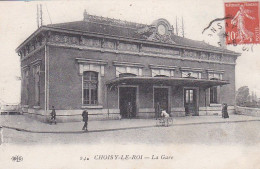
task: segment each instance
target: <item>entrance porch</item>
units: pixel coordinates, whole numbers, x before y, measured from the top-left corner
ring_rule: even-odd
[[[114,87],[118,88],[118,105],[122,118],[155,118],[158,111],[158,105],[160,110],[165,110],[171,116],[188,116],[209,115],[215,115],[212,112],[208,113],[208,109],[211,111],[210,105],[210,87],[216,86],[220,86],[228,84],[228,82],[223,80],[208,80],[204,79],[184,78],[156,77],[120,77],[107,82],[107,87],[110,88]],[[214,109],[215,113],[221,113],[221,104],[215,104]],[[129,117],[128,113],[131,109],[130,115]]]

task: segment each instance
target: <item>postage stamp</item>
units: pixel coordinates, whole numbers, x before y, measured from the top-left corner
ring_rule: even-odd
[[[259,37],[259,2],[228,2],[226,3],[225,4],[225,16],[230,16],[231,19],[227,19],[225,24],[226,34],[227,34],[226,39],[226,44],[255,44],[260,42]]]

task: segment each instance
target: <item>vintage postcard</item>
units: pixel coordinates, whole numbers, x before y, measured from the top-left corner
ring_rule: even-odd
[[[183,0],[139,1],[135,0],[67,1],[0,1],[0,40],[1,44],[0,57],[0,168],[47,169],[96,168],[132,168],[207,169],[260,169],[260,78],[259,1],[255,0],[244,1],[230,0]]]

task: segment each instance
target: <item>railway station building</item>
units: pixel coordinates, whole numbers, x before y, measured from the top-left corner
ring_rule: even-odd
[[[21,104],[24,113],[44,119],[49,115],[51,107],[55,106],[57,118],[63,121],[80,120],[83,109],[88,109],[90,119],[116,119],[120,116],[124,118],[128,118],[126,114],[128,104],[132,104],[132,118],[154,118],[157,104],[171,116],[200,116],[221,114],[221,103],[228,103],[230,112],[234,110],[235,100],[235,73],[236,59],[241,54],[222,48],[213,46],[201,41],[192,40],[175,35],[172,25],[165,19],[157,19],[149,25],[124,21],[91,15],[85,11],[83,20],[79,21],[41,26],[23,42],[17,47],[16,51],[20,57],[22,79]]]

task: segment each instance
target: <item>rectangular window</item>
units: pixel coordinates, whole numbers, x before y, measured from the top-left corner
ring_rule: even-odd
[[[174,70],[168,69],[151,69],[152,73],[152,77],[165,77],[163,76],[170,77],[174,77]]]
[[[217,87],[211,87],[210,90],[210,103],[218,103],[217,98]]]
[[[188,103],[193,103],[194,99],[193,100],[194,96],[194,90],[192,89],[188,90],[185,90],[186,94],[185,92],[185,102]]]
[[[208,73],[208,79],[211,80],[222,80],[223,75],[221,74],[223,73]]]
[[[188,77],[192,78],[201,79],[201,72],[186,71],[185,71],[182,71],[182,77],[183,77],[190,78]]]
[[[98,86],[98,74],[97,72],[87,71],[83,73],[83,105],[96,105],[98,104],[97,100],[98,100],[97,92]]]
[[[116,66],[116,77],[119,77],[121,73],[122,74],[130,74],[138,76],[142,76],[142,68],[138,67],[126,66]]]

